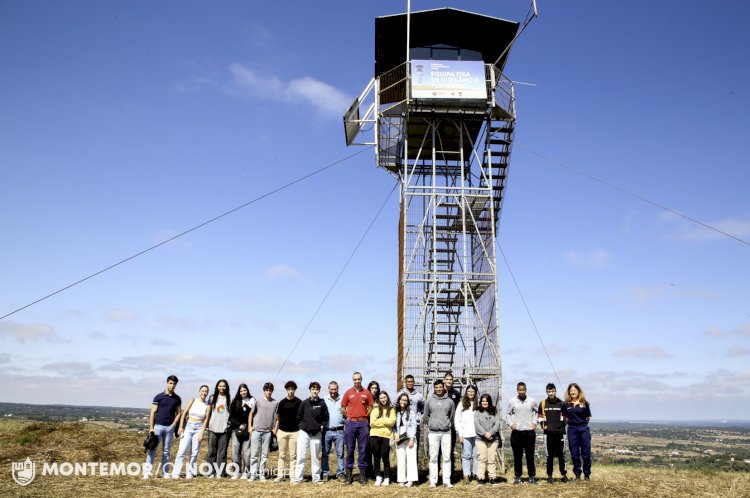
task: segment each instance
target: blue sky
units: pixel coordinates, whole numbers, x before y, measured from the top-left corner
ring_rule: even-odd
[[[750,137],[749,48],[750,5],[745,2],[539,2],[540,14],[514,47],[505,72],[517,85],[518,125],[499,239],[562,383],[579,382],[589,395],[595,417],[610,419],[738,419],[750,410],[750,247],[565,169],[544,156],[569,165],[744,239],[750,240],[749,170],[745,150]],[[405,11],[406,2],[369,1],[282,2],[0,2],[0,173],[0,275],[0,316],[226,211],[357,151],[345,146],[341,115],[373,75],[374,17]],[[392,188],[394,178],[375,167],[371,150],[1,321],[0,379],[9,402],[148,406],[170,372],[182,378],[177,392],[190,397],[201,384],[227,377],[233,390],[243,381],[255,392],[276,373]],[[275,383],[337,380],[347,386],[353,369],[391,389],[395,384],[397,241],[397,199],[392,196]],[[501,342],[506,395],[522,379],[538,399],[554,376],[506,266],[500,261]],[[522,21],[527,1],[461,2],[458,8]],[[444,3],[414,0],[413,10],[442,7]]]

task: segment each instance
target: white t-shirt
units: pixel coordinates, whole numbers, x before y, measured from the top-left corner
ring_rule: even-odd
[[[207,404],[199,399],[195,398],[192,403],[192,404],[188,413],[189,421],[198,422],[202,422],[204,421],[207,408]]]

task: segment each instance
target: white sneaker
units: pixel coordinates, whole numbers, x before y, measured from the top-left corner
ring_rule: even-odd
[[[431,482],[429,486],[430,488],[434,488],[436,487],[436,483]]]
[[[377,476],[375,480],[374,486],[381,486],[381,484],[383,480],[381,476]]]
[[[171,474],[163,474],[162,477],[164,479],[168,479],[172,477]]]
[[[408,487],[412,487],[413,483],[411,481],[407,481],[409,482],[406,482],[405,486]]]
[[[284,479],[285,478],[281,475],[279,475],[272,481],[275,482],[282,482]]]
[[[260,481],[265,481],[266,479],[265,475],[260,475],[259,478]]]
[[[390,484],[389,479],[390,478],[386,478],[384,479],[383,480],[381,486],[388,486]]]
[[[455,487],[449,482],[447,482],[442,485],[445,487],[450,488]]]
[[[246,474],[242,474],[240,477],[240,479],[248,479],[248,475]]]
[[[193,477],[193,475],[191,474],[186,474],[186,477],[184,478],[188,479],[192,479]]]
[[[239,479],[239,475],[237,474],[233,474],[231,477],[232,481],[233,480]]]
[[[148,480],[150,477],[150,475],[148,474],[144,474],[142,478],[144,480]]]
[[[251,482],[256,480],[258,478],[254,475],[253,475],[249,477],[248,481]]]

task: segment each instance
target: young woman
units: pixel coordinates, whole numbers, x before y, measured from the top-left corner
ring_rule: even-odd
[[[376,475],[375,482],[375,486],[385,486],[389,485],[390,470],[390,443],[393,438],[393,429],[396,422],[396,411],[392,406],[391,401],[386,391],[380,392],[377,405],[373,408],[370,414],[370,435],[369,444],[373,458],[373,468]],[[382,473],[380,467],[381,459],[383,464],[383,468]]]
[[[481,395],[474,417],[475,430],[476,434],[476,444],[479,454],[478,475],[478,486],[485,484],[485,473],[487,473],[489,478],[489,483],[496,484],[496,454],[500,439],[499,433],[501,421],[499,413],[493,404],[492,397],[486,393]]]
[[[226,456],[230,433],[229,424],[229,407],[231,403],[231,396],[228,382],[224,379],[220,379],[216,384],[214,393],[211,397],[210,402],[211,411],[208,425],[209,435],[207,462],[212,465],[211,476],[212,477],[218,474],[221,478],[226,476]]]
[[[463,397],[457,409],[455,417],[455,427],[459,441],[462,445],[462,466],[464,483],[468,484],[471,476],[476,476],[478,469],[478,455],[476,447],[476,435],[474,419],[474,414],[477,406],[476,391],[476,387],[470,384],[466,389]]]
[[[590,480],[591,466],[591,437],[588,423],[591,417],[590,406],[583,391],[577,383],[571,383],[568,387],[565,394],[565,402],[562,408],[562,414],[566,421],[568,428],[568,440],[573,464],[573,468],[576,480],[580,480],[582,470],[586,480]],[[584,464],[581,469],[581,460]]]
[[[373,463],[374,457],[371,450],[371,444],[366,444],[365,449],[366,475],[368,479],[375,479],[375,473]],[[371,394],[375,405],[377,405],[379,399],[380,391],[379,383],[376,381],[370,381],[367,386],[367,389]]]
[[[249,415],[255,405],[255,399],[250,395],[248,386],[242,382],[239,387],[237,392],[230,406],[230,413],[229,420],[231,433],[232,449],[232,463],[236,465],[236,472],[233,473],[232,480],[241,476],[245,478],[249,477],[249,456],[250,436],[248,430],[248,421]]]
[[[416,440],[417,424],[417,416],[411,412],[410,401],[408,394],[403,393],[398,397],[397,404],[397,409],[395,426],[397,469],[397,482],[402,486],[411,487],[418,479],[417,454],[417,444]]]
[[[196,474],[196,462],[201,443],[205,434],[205,424],[210,412],[210,406],[206,404],[206,399],[210,388],[206,385],[202,385],[199,390],[198,398],[191,399],[183,412],[179,423],[179,427],[184,427],[179,437],[180,441],[171,478],[179,478],[185,455],[189,446],[191,447],[189,463],[186,470],[186,478],[193,478]]]

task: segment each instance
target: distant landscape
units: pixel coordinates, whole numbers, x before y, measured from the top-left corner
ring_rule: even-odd
[[[106,496],[120,498],[135,496],[203,496],[215,494],[219,485],[223,497],[242,497],[251,494],[316,498],[323,492],[329,495],[371,498],[374,493],[382,497],[400,497],[405,495],[418,497],[483,495],[534,498],[541,493],[570,498],[599,498],[613,496],[681,498],[685,496],[725,497],[730,498],[750,496],[750,422],[592,422],[594,463],[591,481],[517,486],[512,486],[512,456],[508,447],[504,451],[506,471],[499,470],[500,486],[478,488],[473,484],[457,484],[454,489],[439,488],[433,489],[426,485],[426,466],[421,464],[420,485],[407,490],[397,486],[376,489],[372,486],[346,486],[341,482],[327,482],[323,488],[307,483],[296,487],[291,484],[224,479],[219,482],[213,479],[140,479],[137,466],[144,458],[142,443],[147,427],[148,409],[141,408],[102,407],[0,403],[0,496],[27,496],[58,497]],[[115,463],[136,465],[136,473],[104,476],[89,474],[45,475],[42,470],[45,464],[71,467],[71,463],[97,466],[97,462],[113,469]],[[36,465],[36,478],[26,486],[19,485],[10,469],[28,459]],[[544,475],[542,434],[537,439],[537,475]],[[269,454],[269,470],[277,466],[277,452]],[[206,444],[201,447],[198,461],[206,460]],[[177,445],[172,445],[173,460]],[[306,473],[309,480],[309,461]],[[335,456],[330,463],[335,466]]]
[[[750,472],[750,421],[657,421],[641,422],[613,421],[592,421],[593,450],[595,460],[600,463],[619,465],[722,470]],[[75,422],[97,424],[145,432],[148,426],[148,408],[138,408],[0,403],[0,413],[4,419],[29,420],[43,422]],[[538,433],[537,445],[538,459],[544,458],[542,434]],[[509,442],[509,432],[505,439]]]

